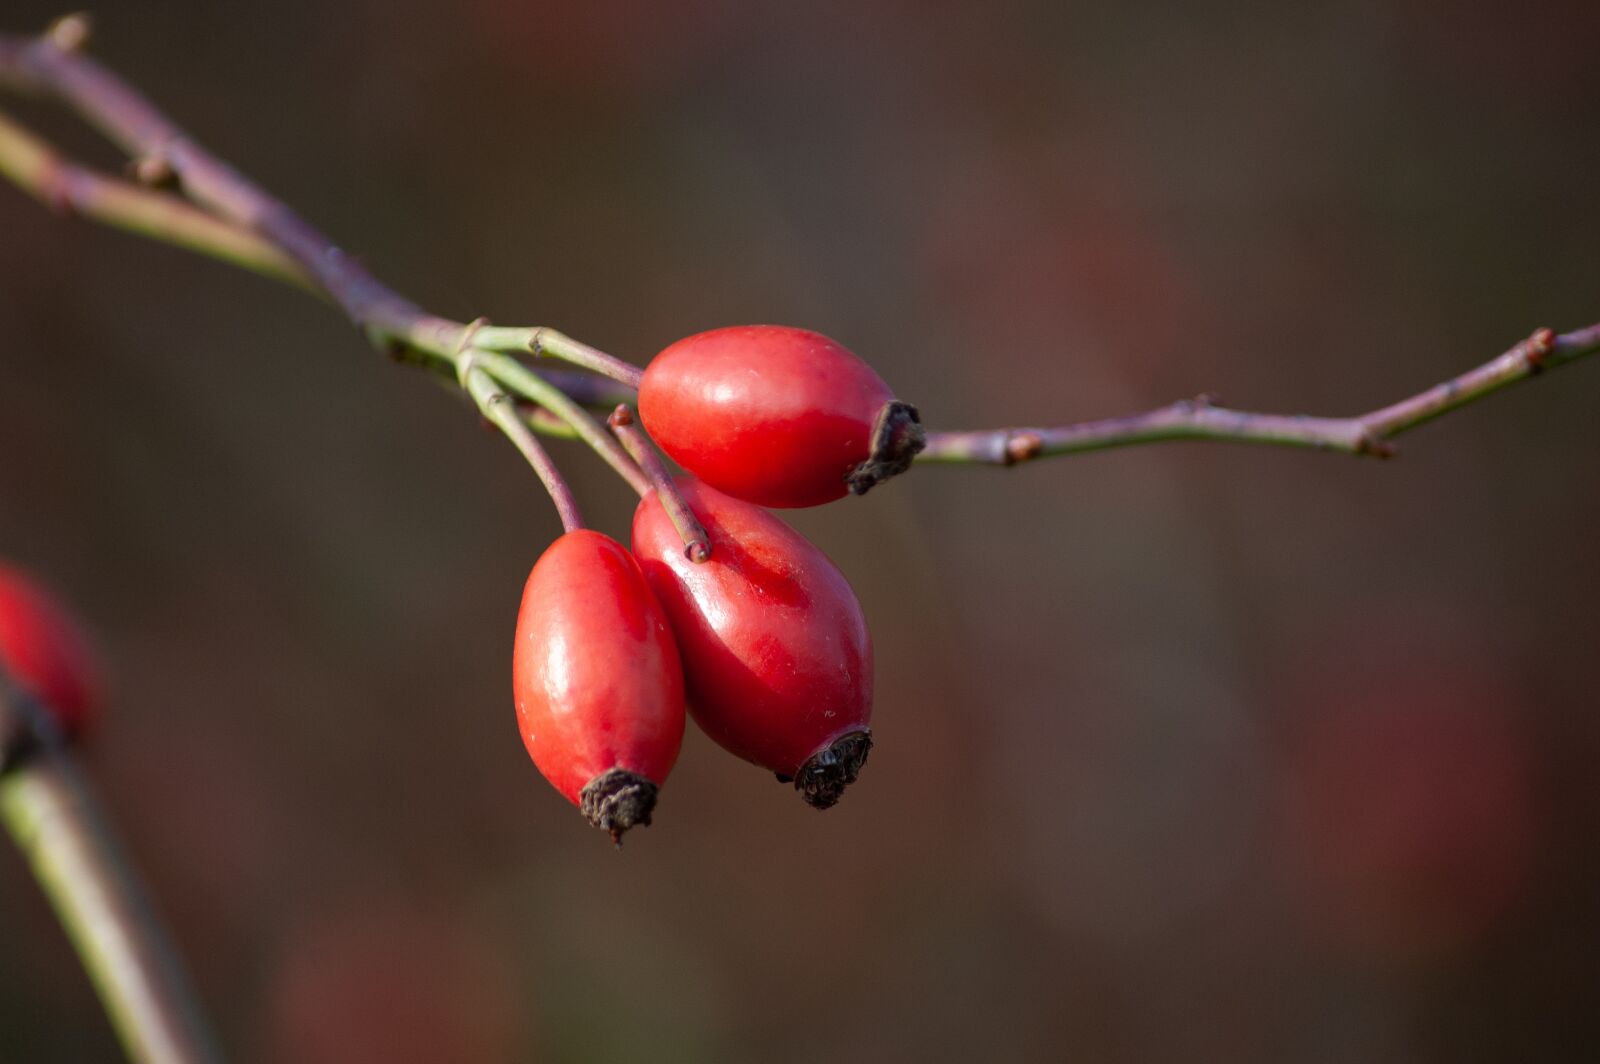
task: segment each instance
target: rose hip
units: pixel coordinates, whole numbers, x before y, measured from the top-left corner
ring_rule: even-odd
[[[803,507],[829,502],[851,492],[858,494],[907,469],[924,442],[916,408],[895,399],[887,384],[862,360],[834,340],[809,330],[771,325],[718,328],[677,341],[655,357],[645,371],[639,388],[639,414],[648,432],[674,460],[709,485],[736,498],[772,507]]]
[[[71,617],[49,592],[20,571],[0,563],[0,663],[14,682],[40,701],[50,711],[64,736],[82,735],[91,724],[98,708],[98,671],[92,653]]]
[[[671,620],[683,661],[693,718],[714,741],[739,757],[774,771],[784,783],[792,779],[806,801],[818,808],[829,808],[856,778],[869,753],[873,671],[872,645],[861,609],[846,579],[823,553],[770,512],[724,494],[689,477],[676,483],[705,528],[713,547],[709,560],[696,563],[685,556],[681,538],[654,491],[641,499],[633,523],[633,547],[646,576]]]
[[[521,736],[537,768],[562,795],[578,806],[589,821],[617,838],[635,824],[649,824],[657,793],[677,759],[685,724],[684,683],[676,646],[666,617],[633,558],[621,544],[597,532],[582,529],[561,535],[541,556],[527,579],[518,620],[513,662],[513,686]]]

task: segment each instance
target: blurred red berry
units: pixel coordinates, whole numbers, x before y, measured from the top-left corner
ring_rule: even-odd
[[[1516,704],[1496,694],[1492,681],[1467,682],[1443,673],[1381,676],[1364,697],[1322,705],[1297,733],[1290,760],[1289,821],[1291,847],[1309,917],[1337,940],[1381,959],[1429,958],[1475,941],[1510,912],[1530,882],[1539,824],[1530,749],[1516,722]]]
[[[616,541],[592,530],[577,530],[561,536],[542,555],[527,580],[518,619],[513,662],[514,696],[522,738],[537,767],[564,797],[578,805],[590,822],[617,837],[636,824],[649,824],[658,791],[677,759],[685,724],[684,687],[681,665],[667,618],[630,553]]]
[[[711,486],[744,501],[775,507],[805,507],[836,500],[851,491],[859,494],[906,469],[924,442],[916,408],[896,400],[886,383],[861,359],[829,337],[803,329],[766,325],[721,328],[682,339],[659,353],[645,370],[639,392],[639,414],[648,432],[675,461]]]
[[[18,570],[0,563],[0,662],[14,681],[52,710],[62,731],[70,737],[86,732],[98,709],[99,693],[98,668],[87,643],[69,613],[46,589]]]
[[[711,559],[696,564],[685,556],[682,539],[654,492],[641,499],[633,523],[633,547],[646,576],[671,619],[683,659],[692,716],[713,740],[739,757],[774,771],[819,809],[831,806],[857,777],[869,750],[874,654],[862,610],[846,579],[824,554],[774,515],[687,477],[678,482],[684,497],[706,528],[712,545]]]
[[[482,931],[443,904],[424,905],[380,895],[363,897],[362,903],[315,912],[289,932],[267,989],[268,1059],[306,1064],[492,1064],[519,1059],[529,1009],[508,959]]]

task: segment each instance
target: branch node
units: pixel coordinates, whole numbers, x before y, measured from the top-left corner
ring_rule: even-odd
[[[1040,456],[1043,450],[1044,441],[1038,434],[1030,432],[1022,432],[1009,435],[1004,446],[1004,465],[1008,466],[1031,460]]]
[[[1545,362],[1554,350],[1556,336],[1553,330],[1547,327],[1542,327],[1537,329],[1520,345],[1522,356],[1528,367],[1529,376],[1534,375],[1543,370]]]
[[[1375,435],[1370,431],[1364,431],[1360,437],[1356,440],[1354,453],[1360,456],[1374,457],[1380,459],[1388,459],[1393,457],[1398,453],[1395,445]]]

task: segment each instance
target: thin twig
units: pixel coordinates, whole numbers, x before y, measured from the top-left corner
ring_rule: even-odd
[[[712,556],[712,546],[706,530],[680,492],[650,438],[637,423],[633,409],[626,404],[619,404],[608,419],[608,423],[623,445],[648,478],[651,490],[656,492],[666,512],[685,544],[685,555],[691,562],[702,563]]]
[[[1389,457],[1396,453],[1390,439],[1509,385],[1600,350],[1600,324],[1560,336],[1542,328],[1500,356],[1453,379],[1387,407],[1356,417],[1334,418],[1254,413],[1218,407],[1205,397],[1182,401],[1146,413],[1055,427],[1025,427],[953,432],[930,432],[918,462],[1013,465],[1043,457],[1179,439],[1189,439],[1257,443],[1324,450],[1360,456]]]
[[[187,977],[98,805],[94,794],[53,728],[45,710],[0,674],[0,717],[37,729],[27,751],[0,773],[0,817],[64,926],[104,1004],[129,1058],[151,1064],[199,1064],[222,1059]]]

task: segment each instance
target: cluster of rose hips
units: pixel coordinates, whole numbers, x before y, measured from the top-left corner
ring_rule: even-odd
[[[743,326],[701,333],[668,346],[645,369],[638,392],[639,417],[646,431],[690,476],[662,481],[641,499],[632,523],[632,550],[592,529],[569,530],[542,554],[527,580],[517,626],[512,680],[521,734],[534,763],[557,790],[615,839],[635,824],[649,824],[657,793],[677,759],[687,714],[721,747],[791,783],[811,806],[828,809],[856,779],[871,749],[872,644],[859,603],[844,576],[822,552],[764,507],[809,507],[860,492],[906,469],[924,442],[916,410],[894,398],[884,381],[849,350],[817,332],[774,326]],[[671,509],[687,505],[706,537],[687,546]]]

